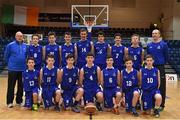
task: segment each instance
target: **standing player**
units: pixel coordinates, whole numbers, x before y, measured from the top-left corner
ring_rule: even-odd
[[[40,72],[40,82],[42,89],[42,95],[45,108],[46,109],[48,109],[55,104],[55,108],[53,108],[57,111],[60,111],[59,102],[61,98],[60,89],[58,87],[58,81],[59,81],[58,79],[60,75],[60,70],[56,67],[54,65],[55,60],[54,59],[54,55],[50,54],[47,56],[46,63],[47,61],[47,66],[43,67]],[[54,104],[53,101],[53,97],[54,99]]]
[[[161,34],[159,30],[156,29],[152,31],[152,35],[153,41],[147,45],[147,54],[151,54],[153,56],[154,60],[154,66],[160,70],[160,76],[161,80],[160,91],[162,95],[162,99],[161,110],[163,110],[165,106],[166,90],[166,85],[165,74],[165,70],[164,66],[168,61],[168,47],[166,43],[161,39]]]
[[[71,33],[70,32],[66,32],[64,35],[65,44],[61,46],[60,47],[60,54],[61,58],[60,56],[61,60],[61,66],[64,67],[68,64],[66,62],[66,58],[69,54],[73,54],[75,57],[75,64],[77,59],[76,57],[77,55],[77,50],[76,46],[72,45],[74,44],[72,43],[71,42],[72,37],[71,39]]]
[[[33,57],[35,61],[35,66],[34,66],[36,70],[40,71],[41,67],[43,62],[42,61],[43,56],[42,53],[42,46],[38,44],[39,40],[39,35],[37,34],[33,34],[32,37],[32,45],[30,45],[28,50],[27,53],[28,57]]]
[[[49,44],[45,46],[44,45],[43,54],[45,60],[46,60],[48,55],[50,54],[54,55],[54,57],[55,61],[54,66],[59,68],[60,58],[60,49],[59,45],[57,45],[55,41],[56,41],[56,34],[53,32],[49,32],[48,35]]]
[[[134,60],[133,61],[134,65],[133,63],[133,68],[137,69],[138,71],[140,69],[143,63],[144,59],[144,52],[143,48],[139,46],[139,44],[140,40],[139,42],[140,36],[137,34],[133,34],[131,37],[131,41],[132,45],[128,48],[126,50],[126,55],[128,55],[132,56]]]
[[[84,92],[82,88],[77,85],[79,77],[79,72],[78,68],[74,66],[74,56],[72,54],[68,54],[66,58],[67,66],[63,67],[60,72],[60,81],[63,94],[62,92],[62,94],[65,107],[65,108],[72,107],[72,111],[77,112],[75,113],[79,113],[80,111],[80,107],[79,109],[78,104],[81,99],[83,95],[83,91]],[[74,104],[73,102],[73,98],[75,99]]]
[[[94,46],[95,61],[95,64],[101,68],[101,70],[105,68],[106,68],[106,56],[110,54],[110,45],[106,43],[105,44],[104,38],[105,40],[105,35],[101,30],[98,34],[98,41]]]
[[[118,68],[119,71],[120,69],[120,71],[124,69],[124,63],[125,53],[126,47],[121,44],[122,38],[121,39],[121,34],[120,33],[116,33],[114,37],[115,44],[111,47],[111,52],[114,62],[113,66],[116,68]]]
[[[159,90],[160,84],[160,73],[158,69],[154,67],[153,66],[154,61],[152,56],[151,55],[147,55],[146,58],[146,67],[141,69],[140,72],[140,79],[141,87],[143,92],[142,97],[143,104],[143,108],[145,111],[150,110],[153,108],[154,108],[154,113],[155,117],[159,117],[160,116],[159,111],[160,106],[162,101],[162,97]],[[155,103],[155,108],[154,106]]]
[[[105,101],[105,107],[109,108],[107,109],[112,109],[115,114],[119,114],[120,112],[119,108],[120,108],[121,92],[120,87],[118,87],[120,84],[120,73],[118,69],[113,67],[113,58],[110,56],[109,55],[106,59],[106,61],[107,67],[101,71],[101,85],[103,86],[103,90]]]
[[[24,106],[33,110],[36,111],[38,110],[38,104],[37,106],[38,98],[38,85],[39,73],[36,69],[35,71],[34,65],[35,66],[34,58],[30,57],[28,58],[27,59],[27,63],[28,69],[25,70],[22,74],[23,79],[23,83],[25,94],[25,104]]]
[[[125,95],[126,108],[126,112],[132,112],[134,116],[138,116],[138,114],[135,108],[136,105],[138,101],[140,95],[138,87],[139,72],[135,69],[133,67],[133,58],[129,56],[127,58],[126,56],[125,62],[126,68],[123,70],[121,72],[122,86],[123,92]]]
[[[87,55],[89,52],[93,52],[94,51],[93,48],[93,43],[91,41],[87,40],[87,30],[83,29],[82,30],[81,28],[80,33],[81,40],[79,41],[75,44],[77,48],[77,54],[78,52],[77,57],[77,66],[80,70],[86,63],[86,59],[85,59]]]
[[[84,101],[86,105],[89,103],[94,103],[94,98],[98,99],[96,101],[97,110],[102,111],[101,103],[103,102],[103,94],[101,88],[99,87],[100,83],[100,75],[101,71],[99,67],[93,63],[94,61],[94,57],[93,53],[88,53],[86,58],[87,64],[81,68],[80,72],[80,76],[79,81],[81,86],[83,86],[84,90]]]

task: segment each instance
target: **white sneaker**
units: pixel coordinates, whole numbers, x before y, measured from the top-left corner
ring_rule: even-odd
[[[11,103],[6,106],[9,108],[13,108],[13,104]]]
[[[22,103],[18,104],[17,102],[16,105],[16,106],[20,107],[24,107],[24,104]]]

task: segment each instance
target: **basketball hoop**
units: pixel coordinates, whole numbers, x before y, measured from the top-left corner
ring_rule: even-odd
[[[85,21],[84,24],[86,27],[89,33],[92,31],[92,27],[96,24],[95,23],[94,21]]]

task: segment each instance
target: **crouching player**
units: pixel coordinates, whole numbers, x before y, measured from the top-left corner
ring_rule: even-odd
[[[38,86],[39,72],[34,68],[35,64],[34,58],[30,57],[28,58],[27,59],[27,66],[28,68],[24,71],[22,75],[23,79],[23,83],[25,94],[25,107],[29,108],[27,109],[33,109],[31,110],[37,111],[38,109],[37,103],[38,101]]]
[[[138,88],[138,84],[139,72],[132,67],[133,65],[133,58],[131,56],[127,56],[125,60],[125,64],[126,68],[123,70],[121,72],[122,86],[123,92],[125,95],[126,111],[127,112],[133,112],[131,113],[135,116],[138,116],[138,114],[135,108],[136,105],[138,101],[140,94],[140,92]]]
[[[84,92],[82,88],[77,85],[79,77],[79,72],[78,68],[74,66],[75,59],[73,55],[71,54],[69,54],[66,58],[66,60],[67,66],[63,67],[60,72],[60,80],[62,92],[62,94],[64,105],[66,109],[70,107],[72,107],[72,111],[77,112],[75,113],[79,113],[80,111],[80,107],[79,109],[78,104],[82,97]],[[74,97],[75,101],[73,103],[73,97]]]
[[[85,105],[88,105],[88,103],[94,103],[94,98],[98,99],[96,101],[96,106],[99,111],[102,111],[102,107],[101,104],[103,101],[103,94],[101,88],[99,87],[100,85],[100,77],[101,71],[99,67],[93,63],[94,61],[94,55],[92,53],[88,53],[86,58],[87,64],[81,68],[80,73],[80,85],[83,86],[84,90],[84,99]]]
[[[160,106],[162,101],[162,96],[161,96],[159,88],[160,84],[160,73],[158,69],[153,67],[153,63],[154,61],[152,56],[151,55],[147,55],[146,58],[145,63],[146,61],[146,67],[141,69],[140,71],[140,75],[141,87],[143,92],[142,97],[143,105],[143,109],[144,109],[146,113],[148,109],[149,110],[152,110],[150,109],[154,108],[154,113],[155,117],[159,117],[160,116],[159,109]]]
[[[43,67],[40,72],[40,82],[42,89],[42,96],[45,109],[48,109],[55,104],[54,110],[55,109],[56,111],[60,111],[59,102],[61,98],[60,89],[58,88],[58,84],[57,84],[59,80],[58,79],[60,74],[60,70],[56,67],[54,65],[55,60],[54,59],[54,55],[51,54],[47,55],[47,60],[46,58],[47,66]]]
[[[105,101],[105,107],[111,110],[116,114],[120,114],[120,108],[121,92],[120,87],[117,86],[120,85],[120,73],[118,69],[113,67],[113,58],[110,56],[109,55],[106,59],[106,64],[107,64],[106,68],[102,70],[101,75],[101,85],[103,86],[103,90]]]

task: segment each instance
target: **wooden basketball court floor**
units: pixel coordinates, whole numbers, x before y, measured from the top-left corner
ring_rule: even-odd
[[[12,108],[11,109],[6,107],[6,100],[7,80],[7,76],[2,76],[4,77],[0,77],[0,119],[9,119],[7,120],[14,119],[12,120],[18,119],[22,119],[30,120],[28,119],[39,120],[44,120],[49,119],[54,120],[52,119],[67,120],[76,120],[74,119],[83,120],[89,120],[89,116],[85,114],[84,110],[80,113],[74,113],[70,111],[66,111],[56,112],[52,110],[46,111],[41,108],[40,109],[38,112],[34,111],[26,110],[24,108],[15,106],[16,107]],[[179,80],[176,84],[174,83],[167,83],[167,94],[166,105],[165,109],[161,114],[160,118],[157,118],[160,119],[180,119],[180,82]],[[119,115],[115,115],[109,112],[99,112],[91,118],[93,119],[91,120],[102,120],[100,119],[107,120],[119,120],[142,119],[158,119],[149,115],[141,115],[141,113],[139,117],[134,117],[130,114],[125,113],[125,111],[122,107],[121,112],[121,114]]]

